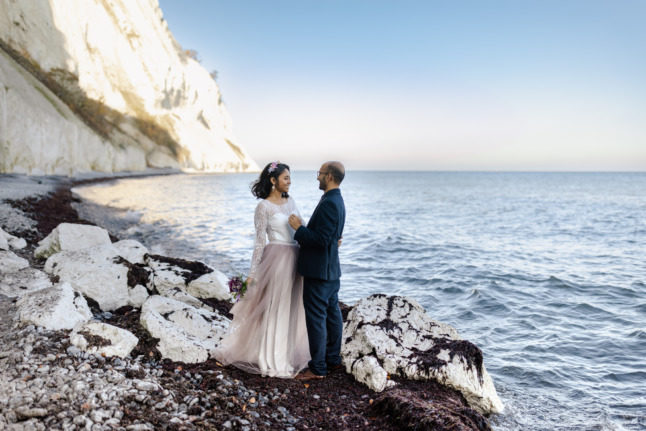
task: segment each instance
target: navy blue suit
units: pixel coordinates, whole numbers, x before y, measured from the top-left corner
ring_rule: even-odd
[[[306,226],[300,226],[294,237],[300,246],[297,270],[304,278],[303,302],[305,310],[311,359],[308,366],[312,372],[319,375],[326,375],[328,366],[336,365],[341,363],[340,351],[343,325],[342,317],[338,304],[338,295],[341,272],[338,251],[338,240],[342,236],[345,220],[345,207],[339,188],[325,192]]]

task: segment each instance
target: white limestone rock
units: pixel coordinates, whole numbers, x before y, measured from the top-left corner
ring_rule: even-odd
[[[213,308],[205,304],[195,297],[189,294],[184,290],[177,287],[169,289],[160,294],[162,296],[178,301],[196,308],[200,308],[204,309],[208,311],[213,311]]]
[[[18,256],[14,252],[4,250],[0,250],[0,274],[6,273],[10,273],[18,271],[29,266],[29,262],[25,259]]]
[[[61,223],[45,238],[39,242],[34,254],[38,258],[47,258],[55,253],[62,251],[73,251],[99,245],[110,245],[111,243],[107,230],[96,226],[79,224]]]
[[[220,295],[218,286],[217,275],[212,276],[213,278],[206,277],[216,271],[202,263],[167,257],[156,255],[146,255],[145,259],[146,263],[152,270],[152,285],[160,295],[178,300],[198,308],[206,308],[210,310],[212,309],[206,306],[191,293],[210,295],[211,293]],[[189,294],[189,286],[196,281],[198,282],[191,289]]]
[[[20,297],[28,293],[52,287],[52,283],[47,275],[38,269],[27,267],[18,271],[5,273],[0,273],[0,294],[10,297]]]
[[[129,294],[129,305],[135,308],[141,308],[141,307],[147,299],[149,295],[148,289],[143,285],[137,284],[136,286],[130,289]]]
[[[10,247],[15,250],[19,250],[24,248],[28,245],[25,239],[16,237],[15,236],[11,236],[8,241]]]
[[[7,250],[12,249],[17,250],[25,248],[27,244],[26,240],[22,238],[17,237],[6,232],[0,228],[0,250]]]
[[[389,379],[388,373],[381,367],[378,360],[372,356],[364,356],[357,359],[354,363],[352,373],[357,381],[365,384],[372,389],[379,388],[386,389],[384,388],[395,386],[395,383]]]
[[[20,320],[25,323],[40,326],[50,330],[71,329],[75,327],[78,323],[88,321],[93,316],[84,297],[73,289],[69,283],[63,282],[49,288],[27,294],[20,298],[16,303],[18,309],[17,313]]]
[[[471,407],[483,414],[500,413],[504,407],[497,394],[491,378],[485,369],[480,349],[466,340],[461,340],[454,328],[431,319],[416,301],[403,297],[378,294],[360,300],[350,312],[343,331],[344,341],[341,352],[346,370],[375,391],[381,391],[389,385],[384,373],[416,380],[435,380],[461,392]]]
[[[127,357],[137,344],[139,339],[129,331],[101,322],[92,321],[77,325],[70,336],[70,341],[73,345],[86,352],[97,355],[108,356],[117,356],[123,358]],[[103,339],[99,344],[93,344],[92,337],[88,337],[88,335]]]
[[[148,252],[147,248],[142,244],[135,240],[127,239],[116,242],[112,244],[118,251],[119,255],[133,264],[144,264],[144,257]]]
[[[122,261],[117,249],[111,244],[105,244],[78,250],[62,251],[52,255],[47,259],[44,269],[47,273],[59,276],[60,280],[69,282],[75,289],[96,301],[102,311],[110,311],[129,304],[131,300],[128,283],[128,266]]]
[[[159,294],[163,295],[177,288],[185,290],[186,286],[186,279],[184,276],[190,272],[179,267],[167,262],[160,260],[156,255],[150,255],[146,257],[146,264],[153,270],[153,279],[152,284]]]
[[[209,312],[205,310],[196,308],[175,300],[157,295],[153,295],[145,302],[142,308],[140,320],[143,327],[148,330],[152,337],[159,338],[158,349],[164,358],[189,363],[196,363],[203,362],[209,359],[228,328],[230,320],[216,312]]]
[[[215,298],[219,300],[225,300],[231,297],[228,285],[228,278],[221,272],[217,270],[213,270],[213,272],[203,275],[189,283],[186,290],[191,295],[200,298]]]

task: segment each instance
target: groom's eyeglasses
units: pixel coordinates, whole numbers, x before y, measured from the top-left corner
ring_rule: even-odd
[[[326,175],[329,173],[326,171],[317,171],[317,178],[322,174]]]

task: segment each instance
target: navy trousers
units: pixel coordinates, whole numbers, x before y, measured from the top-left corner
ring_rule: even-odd
[[[340,280],[329,281],[309,278],[304,278],[303,300],[305,312],[310,352],[312,358],[308,364],[311,371],[318,375],[327,375],[327,366],[333,366],[341,363],[340,351],[342,338],[343,322],[341,313],[338,303],[338,294],[340,286]]]

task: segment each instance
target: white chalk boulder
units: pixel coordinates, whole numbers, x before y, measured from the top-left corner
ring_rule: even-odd
[[[213,308],[206,304],[202,302],[197,298],[191,295],[184,290],[178,287],[173,288],[164,291],[161,295],[162,296],[178,301],[196,308],[200,308],[204,309],[208,311],[213,311]]]
[[[186,275],[190,272],[182,268],[167,261],[162,256],[150,255],[146,257],[146,264],[153,270],[153,285],[157,291],[162,295],[164,295],[176,288],[184,290],[186,289],[187,281]]]
[[[144,257],[148,252],[147,248],[142,244],[135,240],[127,239],[116,242],[112,244],[118,251],[119,255],[128,261],[133,264],[144,264]]]
[[[97,226],[79,224],[61,223],[45,238],[39,242],[34,254],[38,258],[47,258],[55,253],[62,251],[75,251],[99,245],[107,245],[111,244],[108,232],[104,229]]]
[[[52,286],[52,283],[47,275],[38,269],[27,267],[18,271],[6,273],[0,273],[0,294],[10,297],[20,297],[28,293],[48,288]]]
[[[118,250],[111,244],[104,244],[78,250],[61,251],[52,255],[47,259],[44,269],[47,273],[59,276],[60,280],[69,282],[75,289],[97,302],[102,311],[114,310],[120,307],[130,304],[131,298],[128,282],[128,276],[129,268],[119,255]]]
[[[206,274],[213,272],[213,269],[200,262],[186,260],[156,255],[146,255],[145,262],[153,271],[153,284],[159,293],[163,294],[167,291],[177,287],[185,291],[191,282]]]
[[[432,320],[416,301],[403,297],[377,294],[360,300],[350,312],[344,327],[343,335],[344,339],[341,352],[346,371],[353,374],[357,380],[364,383],[376,391],[383,391],[388,385],[386,373],[414,380],[427,380],[432,379],[461,392],[471,407],[483,414],[500,413],[504,407],[497,394],[491,378],[485,369],[481,350],[470,342],[460,339],[456,330],[448,325]]]
[[[211,312],[193,307],[182,302],[158,295],[148,297],[142,308],[140,320],[143,327],[155,338],[159,338],[159,343],[157,347],[163,357],[176,361],[191,363],[204,362],[210,358],[219,342],[227,331],[230,320],[216,312]]]
[[[138,284],[129,290],[129,305],[136,308],[140,308],[147,299],[149,295],[148,289],[144,286],[140,284]]]
[[[228,278],[221,272],[217,270],[213,270],[213,272],[205,274],[190,282],[187,287],[187,293],[198,298],[215,298],[219,300],[225,300],[231,297],[228,286]]]
[[[208,298],[217,297],[219,300],[222,295],[221,286],[222,282],[215,270],[200,262],[186,260],[156,255],[145,255],[146,264],[152,271],[152,286],[160,295],[183,302],[197,308],[204,308],[212,312],[212,308],[205,305],[197,298]]]
[[[0,227],[0,250],[8,250],[12,249],[16,250],[25,248],[27,244],[26,241],[22,238],[17,237],[6,232]]]
[[[32,324],[43,327],[50,330],[71,329],[75,327],[78,323],[87,321],[93,316],[84,297],[79,293],[75,291],[69,283],[63,282],[49,288],[27,294],[20,298],[16,303],[18,310],[17,314],[20,320],[25,323]]]
[[[117,356],[123,358],[127,357],[137,344],[139,339],[129,331],[104,323],[95,321],[91,321],[77,325],[70,336],[70,343],[82,350],[92,354],[106,356]]]
[[[20,270],[29,266],[29,262],[25,259],[18,256],[14,253],[10,251],[4,250],[0,250],[0,274],[9,273],[15,272]]]

